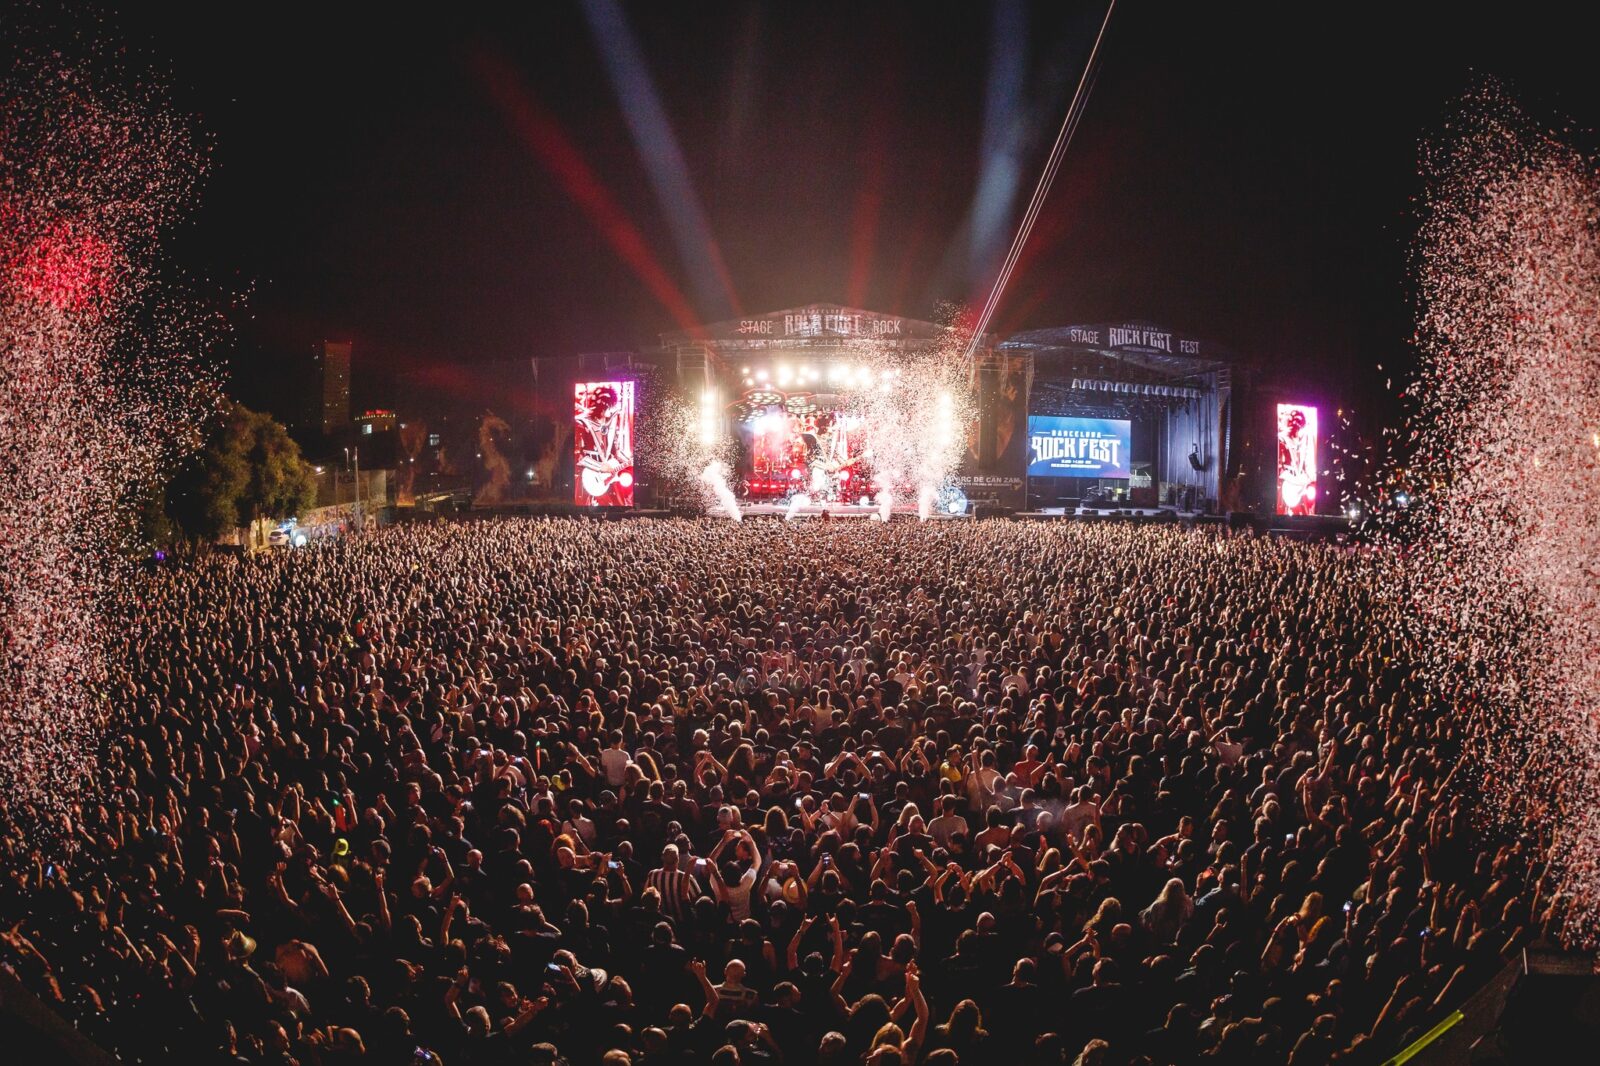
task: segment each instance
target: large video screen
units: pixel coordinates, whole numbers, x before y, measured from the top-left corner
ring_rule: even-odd
[[[871,474],[866,461],[866,425],[863,417],[845,410],[808,410],[797,414],[775,407],[744,421],[741,428],[748,458],[747,468],[742,468],[745,495],[753,498],[786,496],[800,491],[822,500],[854,499],[867,490]]]
[[[1307,405],[1279,404],[1277,408],[1277,438],[1278,442],[1277,477],[1278,495],[1276,512],[1281,515],[1309,515],[1315,513],[1317,490],[1317,452],[1318,408]]]
[[[1122,419],[1030,415],[1028,473],[1030,477],[1072,477],[1127,478],[1130,474],[1131,421]]]
[[[636,383],[629,381],[602,381],[576,384],[574,416],[574,498],[579,505],[628,507],[634,505],[634,469],[633,446]]]

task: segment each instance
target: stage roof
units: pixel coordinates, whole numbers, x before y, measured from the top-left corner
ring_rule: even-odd
[[[1056,327],[1026,331],[1012,335],[997,346],[1000,352],[1028,352],[1038,357],[1089,358],[1126,370],[1131,370],[1152,378],[1177,382],[1223,369],[1237,363],[1233,353],[1212,342],[1180,334],[1150,322],[1130,321],[1124,322]]]
[[[811,346],[845,345],[855,341],[918,347],[948,337],[950,329],[930,322],[833,304],[817,303],[710,324],[693,331],[676,331],[660,334],[662,348],[700,347],[733,350],[779,347],[800,344]]]

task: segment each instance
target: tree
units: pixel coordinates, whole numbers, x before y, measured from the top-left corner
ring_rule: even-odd
[[[192,533],[212,538],[228,530],[252,525],[260,518],[298,515],[315,503],[315,479],[313,469],[305,460],[284,426],[271,417],[234,402],[211,432],[189,480],[191,487],[182,509],[185,527]]]

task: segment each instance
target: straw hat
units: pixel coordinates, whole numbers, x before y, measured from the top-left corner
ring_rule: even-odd
[[[241,961],[248,958],[255,952],[257,945],[255,939],[240,931],[234,930],[224,940],[224,949],[226,957],[231,961]]]

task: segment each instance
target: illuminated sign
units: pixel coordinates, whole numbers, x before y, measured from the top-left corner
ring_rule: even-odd
[[[1127,420],[1078,417],[1041,416],[1029,416],[1029,441],[1028,474],[1032,477],[1059,477],[1063,476],[1125,478],[1130,477],[1131,422]]]

